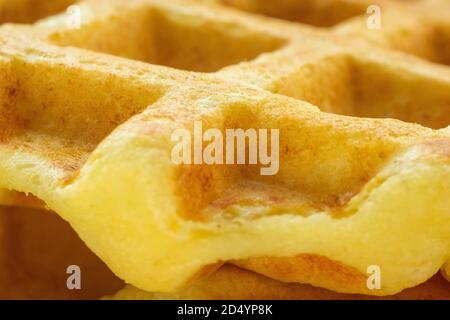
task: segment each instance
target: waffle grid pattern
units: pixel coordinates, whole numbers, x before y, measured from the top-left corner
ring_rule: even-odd
[[[450,244],[448,215],[450,182],[450,106],[450,24],[446,15],[450,9],[448,1],[381,1],[382,30],[367,30],[366,1],[284,1],[275,6],[266,1],[216,1],[98,0],[80,2],[82,27],[74,29],[67,28],[67,13],[53,16],[31,25],[6,24],[0,28],[0,57],[1,147],[0,182],[2,203],[48,207],[69,222],[85,242],[120,278],[145,291],[171,291],[230,261],[236,265],[282,281],[306,283],[341,292],[386,295],[421,284],[441,269],[446,276]],[[274,177],[259,177],[257,167],[175,166],[170,162],[171,132],[180,127],[191,129],[197,119],[214,128],[280,128],[280,173]],[[385,271],[383,289],[375,292],[366,289],[366,266],[377,263]],[[288,21],[250,14],[243,10],[294,20]],[[33,21],[38,17],[24,14],[18,21]],[[3,21],[15,21],[4,12]],[[57,7],[40,11],[44,15]]]

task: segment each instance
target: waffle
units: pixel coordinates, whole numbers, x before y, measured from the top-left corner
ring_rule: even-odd
[[[10,22],[23,23],[29,23],[52,14],[56,14],[75,2],[75,0],[50,0],[52,1],[44,0],[0,0],[0,23]]]
[[[209,300],[214,299],[289,299],[296,300],[315,299],[319,300],[364,299],[375,299],[371,296],[341,294],[306,285],[284,283],[226,264],[216,272],[200,280],[185,288],[169,293],[149,293],[124,284],[89,250],[67,223],[63,221],[54,213],[37,209],[13,207],[2,207],[0,211],[0,236],[2,247],[0,258],[0,299],[97,299],[107,295],[104,299],[118,299],[123,300],[146,299],[150,300],[165,299]],[[426,283],[412,289],[408,289],[397,295],[381,297],[385,299],[449,299],[449,283],[441,277],[435,276]],[[82,269],[82,290],[67,290],[65,269],[74,262]]]
[[[450,29],[444,14],[450,9],[445,1],[417,1],[413,4],[384,2],[386,30],[364,30],[363,17],[344,14],[329,21],[314,8],[306,18],[288,17],[311,25],[254,15],[209,1],[99,0],[80,2],[82,22],[80,28],[68,28],[66,14],[56,15],[32,25],[4,25],[0,30],[0,96],[1,105],[0,200],[5,204],[48,208],[67,221],[86,244],[120,278],[145,292],[174,292],[216,271],[225,261],[282,282],[306,283],[338,292],[380,296],[391,295],[429,280],[441,269],[444,276],[449,276],[450,136],[450,80],[448,48]],[[205,128],[280,129],[280,168],[275,176],[261,176],[261,166],[177,165],[171,159],[174,131],[183,127],[193,133],[195,121],[201,121]],[[230,6],[280,17],[263,8],[264,1],[227,1]],[[376,265],[382,272],[382,287],[372,291],[367,287],[367,268]],[[329,29],[323,27],[345,19]],[[314,2],[296,1],[298,5]]]
[[[394,296],[372,297],[374,296],[341,294],[311,286],[293,283],[284,283],[229,265],[225,265],[215,273],[198,281],[193,285],[175,292],[167,293],[150,293],[139,290],[131,286],[126,287],[113,296],[104,297],[105,300],[256,300],[349,300],[365,300],[369,299],[390,300],[421,300],[450,299],[450,284],[445,280],[438,276],[436,276],[426,283],[414,288],[406,290]]]

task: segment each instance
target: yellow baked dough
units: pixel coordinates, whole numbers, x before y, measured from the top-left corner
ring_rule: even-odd
[[[450,241],[450,131],[444,128],[450,123],[450,74],[448,66],[434,63],[437,58],[423,54],[409,55],[407,50],[397,50],[326,29],[269,19],[198,1],[96,0],[80,3],[82,28],[68,28],[66,12],[31,26],[7,25],[0,27],[0,189],[29,194],[66,220],[91,250],[101,258],[116,275],[137,288],[150,292],[173,292],[227,261],[282,281],[306,283],[340,292],[379,295],[393,294],[427,281],[442,268],[448,275]],[[275,176],[260,176],[258,166],[178,166],[171,161],[171,134],[178,128],[192,129],[195,120],[211,128],[276,128],[280,130],[280,172]],[[440,30],[450,30],[438,10],[407,10],[402,14],[423,19]],[[370,291],[366,285],[368,267],[375,265],[382,271],[382,289]],[[2,197],[8,205],[14,197],[3,190]],[[435,44],[424,40],[431,53]],[[23,197],[11,203],[23,204]],[[404,33],[407,26],[393,31]],[[392,7],[399,12],[407,7]]]

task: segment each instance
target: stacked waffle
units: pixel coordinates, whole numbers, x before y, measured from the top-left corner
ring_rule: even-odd
[[[446,18],[450,8],[446,1],[385,1],[374,7],[363,1],[267,1],[261,0],[221,1],[93,0],[78,3],[75,9],[29,25],[6,24],[0,28],[0,149],[0,184],[5,223],[0,230],[5,246],[0,263],[5,268],[11,292],[18,293],[14,273],[21,267],[29,277],[20,283],[34,283],[32,289],[44,285],[58,293],[66,283],[55,276],[26,271],[46,260],[60,275],[65,251],[82,252],[93,275],[103,273],[105,280],[92,284],[85,296],[110,294],[122,285],[118,277],[131,285],[118,294],[118,298],[349,298],[344,293],[387,297],[411,287],[398,298],[448,298],[449,284],[436,273],[450,276],[450,129],[450,68],[450,23]],[[279,131],[279,169],[272,175],[261,175],[262,165],[180,164],[173,160],[174,133],[181,129],[194,135],[198,124],[224,132],[232,128]],[[68,228],[59,218],[70,223],[75,241],[63,240]],[[377,286],[369,285],[375,269],[378,274]],[[99,257],[99,262],[77,237]],[[340,293],[313,288],[304,283]],[[16,248],[9,243],[24,243]]]

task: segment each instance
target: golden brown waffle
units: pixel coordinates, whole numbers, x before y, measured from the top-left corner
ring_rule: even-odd
[[[34,209],[18,208],[0,208],[0,237],[1,241],[0,268],[0,299],[95,299],[106,295],[115,299],[269,299],[374,299],[370,296],[341,294],[307,285],[282,283],[226,264],[215,273],[183,289],[168,293],[148,293],[129,286],[121,290],[124,286],[123,282],[113,275],[99,259],[89,251],[73,230],[55,214]],[[381,297],[385,299],[450,299],[450,283],[440,277],[436,276],[424,284],[394,296]],[[82,269],[82,290],[67,290],[65,269],[74,263]]]
[[[273,280],[269,278],[228,265],[225,265],[215,273],[200,280],[193,285],[175,292],[167,293],[150,293],[128,286],[123,289],[116,294],[104,299],[131,300],[261,300],[346,300],[350,299],[355,300],[380,299],[389,300],[419,300],[450,299],[450,283],[439,276],[435,276],[426,283],[414,288],[406,290],[394,296],[373,297],[373,296],[341,294],[307,285],[292,283],[285,283]]]
[[[264,15],[306,24],[322,28],[324,32],[340,36],[358,42],[367,42],[378,47],[402,51],[439,63],[450,65],[450,40],[448,14],[450,2],[446,0],[383,0],[374,2],[369,0],[284,0],[280,1],[260,0],[202,0],[211,3],[220,3],[240,9]],[[375,30],[367,26],[373,21],[369,19],[375,12],[374,5],[381,9],[380,16],[381,28]]]
[[[77,1],[75,0],[0,0],[0,23],[9,22],[29,23],[52,14],[56,14]]]
[[[81,28],[69,28],[66,13],[29,26],[7,25],[0,28],[0,84],[1,118],[0,187],[4,189],[2,203],[43,203],[70,223],[76,232],[116,275],[138,288],[149,292],[174,291],[228,262],[281,281],[306,283],[340,292],[388,296],[426,281],[441,269],[449,275],[450,219],[450,130],[445,128],[450,122],[450,72],[447,66],[449,25],[444,13],[449,11],[445,1],[384,4],[386,29],[367,31],[363,26],[364,16],[326,29],[253,15],[203,1],[101,0],[81,2]],[[175,165],[171,159],[173,131],[182,127],[192,131],[195,120],[211,128],[280,128],[280,172],[274,176],[260,176],[258,166]],[[367,289],[367,267],[377,265],[382,273],[382,287],[378,290]],[[313,15],[301,20],[323,26],[336,23]]]

